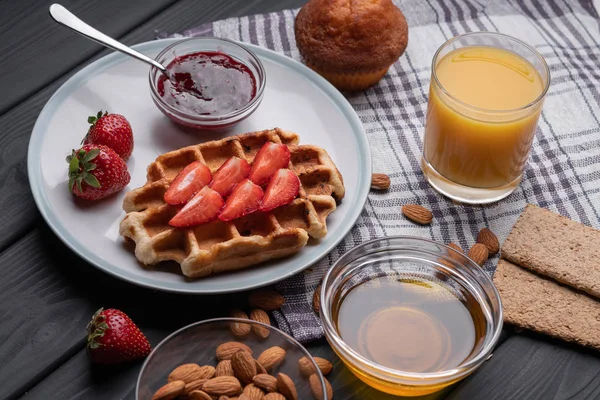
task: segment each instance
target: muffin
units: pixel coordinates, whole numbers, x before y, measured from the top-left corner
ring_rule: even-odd
[[[299,12],[295,21],[295,34],[297,46],[307,66],[319,73],[339,89],[353,91],[362,90],[377,83],[405,50],[408,42],[408,26],[403,13],[389,0],[310,0]]]

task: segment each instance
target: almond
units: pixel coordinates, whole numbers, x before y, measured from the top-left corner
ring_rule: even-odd
[[[268,314],[264,310],[260,309],[253,309],[250,313],[250,319],[256,321],[269,325],[271,325],[270,320]],[[254,323],[251,327],[252,332],[258,337],[262,339],[266,339],[270,334],[270,329],[258,325]]]
[[[194,363],[188,363],[179,366],[172,371],[168,376],[167,381],[170,382],[179,380],[183,381],[187,383],[203,378],[201,369],[199,365]]]
[[[402,206],[402,213],[409,219],[419,224],[424,225],[430,224],[432,221],[433,215],[431,211],[422,206],[414,204],[410,204]]]
[[[248,301],[249,305],[253,308],[258,308],[262,309],[266,311],[271,311],[278,310],[283,305],[285,300],[281,294],[276,291],[272,290],[265,290],[253,291],[248,297]]]
[[[284,395],[287,400],[297,400],[298,397],[295,385],[291,378],[285,374],[279,373],[277,377],[277,387],[279,392]]]
[[[298,362],[300,371],[303,376],[308,377],[315,373],[313,365],[307,357],[302,357]],[[333,367],[332,363],[327,360],[323,358],[317,357],[312,357],[323,375],[326,375],[330,373]]]
[[[458,245],[452,242],[451,242],[446,245],[449,247],[450,247],[460,253],[464,254],[464,252],[462,248]],[[452,253],[450,253],[450,257],[453,257],[454,259],[453,255],[456,256],[456,254]]]
[[[267,392],[277,392],[277,378],[271,375],[267,374],[258,374],[253,378],[253,382],[256,386],[261,388]]]
[[[183,393],[184,395],[188,394],[188,395],[192,392],[196,390],[200,390],[205,382],[209,380],[207,379],[199,379],[194,381],[190,382],[185,385]]]
[[[234,396],[240,394],[242,390],[241,384],[237,378],[229,376],[223,376],[219,377],[216,377],[209,380],[204,384],[202,390],[210,395],[215,396],[219,396],[223,395],[230,396]]]
[[[233,397],[225,396],[221,396],[217,399],[220,400],[233,400],[231,399],[239,400],[239,397],[236,396],[232,398]]]
[[[246,395],[242,393],[237,399],[240,400],[250,400],[249,396]]]
[[[373,173],[372,176],[371,188],[373,189],[380,190],[385,190],[389,188],[390,186],[390,178],[388,175],[381,173]]]
[[[255,362],[257,369],[257,374],[267,374],[267,371],[263,365],[257,360],[255,360]]]
[[[489,251],[485,245],[480,243],[475,243],[471,248],[468,253],[468,257],[481,266],[485,263],[489,255]]]
[[[283,395],[279,393],[273,392],[274,393],[269,393],[264,396],[263,399],[264,400],[286,400],[286,399]]]
[[[234,376],[234,373],[231,360],[221,360],[217,365],[215,375],[218,376]]]
[[[278,346],[273,346],[263,351],[259,356],[257,360],[268,372],[283,362],[286,354],[285,350]]]
[[[324,399],[322,387],[319,378],[315,373],[309,377],[309,382],[311,389],[314,396],[317,400],[322,400]],[[328,400],[333,398],[333,391],[331,386],[327,379],[323,377],[326,390]]]
[[[249,400],[262,400],[265,394],[262,390],[262,389],[256,386],[252,383],[249,384],[244,387],[243,391],[242,396],[244,396]]]
[[[500,249],[499,241],[495,234],[488,228],[484,228],[479,231],[476,242],[479,243],[484,244],[487,248],[490,254],[497,254]]]
[[[231,322],[230,327],[231,332],[235,337],[242,338],[248,335],[251,329],[251,324],[247,324],[239,322]],[[231,317],[235,318],[244,319],[249,319],[248,315],[244,311],[237,309],[231,311]]]
[[[182,394],[185,386],[185,381],[176,380],[168,383],[157,390],[153,395],[152,400],[171,400]]]
[[[255,361],[250,354],[243,350],[240,350],[234,354],[231,360],[231,366],[235,375],[243,384],[247,384],[251,383],[254,376],[257,375],[257,371]]]
[[[216,368],[210,365],[205,365],[201,367],[200,366],[201,379],[210,379],[214,377],[216,372]]]
[[[188,399],[193,400],[213,400],[211,396],[205,392],[201,390],[195,390],[188,395]]]
[[[313,310],[317,313],[321,312],[320,311],[320,297],[321,287],[321,283],[319,283],[319,284],[316,288],[313,295],[312,304]]]
[[[217,347],[216,351],[216,355],[217,359],[222,360],[229,360],[237,351],[242,350],[246,351],[250,354],[253,354],[253,351],[246,344],[232,341],[233,342],[227,342],[223,343]]]

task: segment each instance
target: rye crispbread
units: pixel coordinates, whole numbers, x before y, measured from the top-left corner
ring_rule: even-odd
[[[600,302],[585,293],[570,288],[518,266],[508,261],[500,259],[494,277],[494,283],[500,294],[503,303],[504,321],[522,328],[528,329],[564,340],[600,350]]]
[[[594,229],[542,208],[528,204],[520,216],[502,247],[502,258],[522,267],[530,269],[540,274],[551,278],[600,298],[600,231]]]

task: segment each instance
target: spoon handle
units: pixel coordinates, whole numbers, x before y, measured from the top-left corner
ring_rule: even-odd
[[[86,37],[114,50],[121,52],[145,62],[155,67],[165,73],[167,72],[165,67],[156,61],[149,57],[125,45],[97,30],[84,22],[77,17],[60,4],[52,4],[49,9],[50,16],[58,23]]]

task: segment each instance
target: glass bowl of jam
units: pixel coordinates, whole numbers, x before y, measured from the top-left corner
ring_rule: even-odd
[[[445,245],[421,238],[405,236],[396,236],[372,240],[356,247],[345,254],[335,263],[323,280],[320,299],[322,321],[327,339],[338,356],[357,377],[372,387],[391,394],[405,396],[421,396],[438,391],[462,379],[470,374],[489,358],[501,332],[503,321],[501,299],[490,278],[484,270],[465,255]]]
[[[229,40],[210,37],[199,37],[181,40],[167,47],[157,55],[156,60],[166,67],[169,73],[169,78],[156,68],[150,68],[149,79],[152,99],[159,109],[177,124],[196,129],[221,129],[235,125],[251,115],[261,103],[266,81],[265,69],[258,57],[244,46]]]

